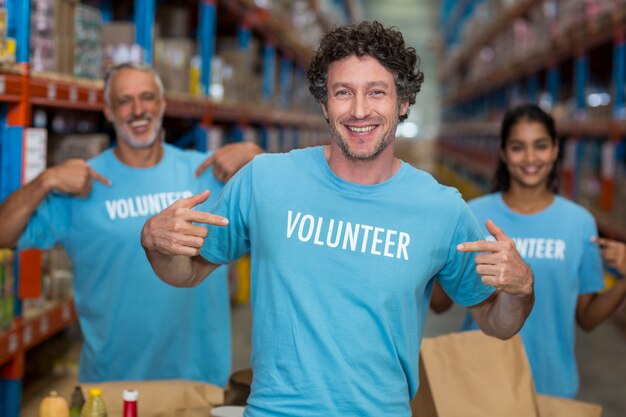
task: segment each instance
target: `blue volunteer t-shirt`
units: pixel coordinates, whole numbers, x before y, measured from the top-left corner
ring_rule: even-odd
[[[52,193],[40,204],[20,240],[20,247],[50,248],[57,243],[63,244],[74,265],[74,300],[85,341],[81,354],[79,381],[84,382],[182,378],[222,385],[226,383],[230,370],[230,317],[226,270],[222,268],[196,288],[175,288],[161,281],[154,273],[140,244],[140,233],[145,221],[177,200],[208,189],[213,192],[205,208],[213,204],[223,186],[207,171],[199,178],[194,178],[194,171],[208,155],[197,152],[181,150],[165,144],[164,156],[158,164],[149,168],[132,168],[121,163],[110,149],[88,162],[90,166],[113,183],[108,187],[94,180],[92,193],[85,199]]]
[[[582,294],[596,293],[604,288],[601,259],[598,246],[591,239],[598,234],[594,218],[586,209],[557,195],[549,207],[538,213],[527,215],[516,213],[505,204],[500,193],[495,193],[471,201],[470,206],[481,224],[490,219],[515,241],[516,247],[524,260],[532,269],[534,274],[535,303],[532,311],[520,332],[530,364],[537,392],[549,395],[572,398],[577,394],[579,383],[575,355],[575,314],[578,298]],[[479,329],[468,312],[463,330]],[[489,239],[494,240],[484,227],[483,234]]]
[[[431,176],[404,163],[391,179],[376,185],[360,185],[342,180],[329,169],[322,146],[288,153],[258,156],[226,185],[214,212],[230,219],[228,227],[211,226],[200,255],[213,263],[227,263],[250,251],[252,258],[251,296],[253,315],[252,358],[254,378],[245,417],[411,416],[409,403],[418,388],[418,354],[434,276],[438,276],[442,284],[458,303],[469,305],[480,303],[494,291],[483,284],[475,273],[474,256],[455,251],[457,243],[478,240],[480,230],[471,212],[456,190],[439,185]]]

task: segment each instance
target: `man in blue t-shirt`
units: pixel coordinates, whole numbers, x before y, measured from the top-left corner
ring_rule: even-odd
[[[118,144],[89,161],[71,160],[50,168],[7,198],[0,208],[0,248],[17,244],[21,248],[49,248],[58,243],[63,244],[72,261],[74,269],[74,300],[84,340],[80,361],[79,380],[83,382],[156,379],[187,379],[222,385],[226,383],[230,370],[230,317],[226,270],[220,267],[214,280],[208,280],[195,288],[181,291],[159,281],[150,267],[139,244],[140,232],[145,220],[181,199],[210,188],[218,196],[222,182],[260,151],[254,144],[232,145],[220,149],[209,158],[200,152],[181,150],[164,143],[161,123],[165,108],[162,83],[155,71],[145,65],[123,64],[111,70],[105,82],[105,115],[115,128]],[[215,170],[203,172],[211,164],[215,165]]]
[[[248,252],[252,258],[251,298],[253,315],[252,362],[254,377],[245,417],[277,416],[391,416],[408,417],[411,413],[409,404],[418,387],[418,357],[424,321],[435,275],[457,302],[470,307],[484,331],[505,339],[519,331],[533,304],[533,276],[506,235],[492,223],[488,225],[497,242],[482,241],[478,224],[456,190],[438,184],[431,176],[393,157],[396,125],[405,119],[423,80],[414,49],[406,47],[400,32],[366,21],[358,25],[337,28],[324,37],[308,71],[310,90],[321,106],[332,133],[331,145],[293,151],[287,154],[259,156],[238,173],[225,188],[212,214],[195,209],[209,196],[207,192],[181,200],[147,222],[142,232],[142,245],[159,278],[178,287],[195,286],[217,267]],[[475,251],[490,253],[472,256]]]

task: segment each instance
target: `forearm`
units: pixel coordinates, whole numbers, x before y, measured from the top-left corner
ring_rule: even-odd
[[[623,302],[626,296],[626,281],[620,280],[610,289],[604,292],[598,294],[590,295],[590,299],[586,304],[584,308],[579,308],[577,312],[577,323],[585,330],[591,330],[611,316]]]
[[[168,255],[146,249],[145,251],[148,259],[152,267],[159,278],[170,285],[177,287],[193,287],[197,285],[211,272],[219,265],[212,264],[198,256],[191,257],[182,255]]]
[[[510,294],[502,292],[497,292],[491,298],[477,306],[470,308],[470,311],[484,333],[502,339],[507,339],[515,335],[522,327],[526,319],[530,313],[534,304],[534,291],[527,295],[515,294]]]
[[[37,207],[46,196],[53,189],[44,172],[36,178],[10,195],[0,206],[0,232],[0,248],[12,247],[16,245],[27,224]]]

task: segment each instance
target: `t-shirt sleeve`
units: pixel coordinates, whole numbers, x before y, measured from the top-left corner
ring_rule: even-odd
[[[217,215],[227,218],[230,223],[226,226],[218,226],[208,225],[208,236],[204,242],[200,255],[209,261],[218,264],[227,264],[250,252],[249,229],[249,218],[252,201],[252,165],[248,164],[237,173],[225,186],[215,206],[211,212]]]
[[[598,236],[597,227],[593,219],[590,214],[587,219],[583,222],[583,240],[582,257],[579,269],[580,289],[580,294],[587,294],[599,292],[604,288],[603,269],[600,251],[598,245],[591,238]]]
[[[468,206],[463,201],[450,246],[446,263],[444,267],[439,273],[437,278],[443,289],[456,303],[466,307],[476,305],[483,301],[494,292],[495,288],[483,284],[481,278],[475,270],[475,253],[464,253],[457,251],[456,246],[461,243],[483,240],[480,228],[474,216]]]
[[[70,226],[71,212],[71,196],[55,194],[49,194],[39,205],[27,225],[18,242],[18,248],[23,249],[33,248],[48,249],[61,242],[67,239]]]

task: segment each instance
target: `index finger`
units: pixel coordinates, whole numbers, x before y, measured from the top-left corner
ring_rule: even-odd
[[[499,242],[480,240],[481,241],[467,242],[457,245],[457,251],[465,253],[470,252],[496,252],[500,250],[501,246]]]
[[[601,247],[605,247],[610,245],[613,241],[610,239],[596,237],[591,240],[593,241],[599,245]]]
[[[228,225],[229,221],[225,217],[219,216],[214,214],[196,210],[189,210],[188,220],[197,223],[203,224],[220,226],[224,226]]]
[[[195,175],[196,177],[200,176],[205,170],[213,164],[214,160],[214,155],[211,155],[210,157],[203,161],[197,169],[196,168]]]
[[[105,177],[97,172],[92,168],[90,167],[89,169],[91,178],[96,180],[108,186],[112,185],[111,184],[110,180],[109,180]]]
[[[491,235],[495,237],[497,241],[509,241],[511,240],[505,232],[491,220],[489,219],[488,219],[485,224],[487,229]]]

